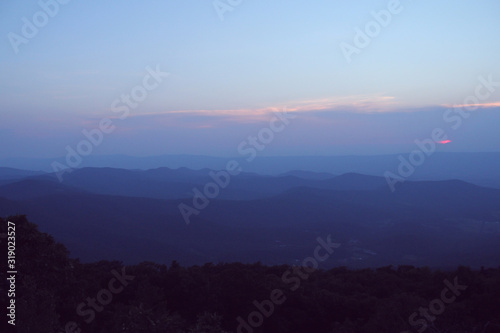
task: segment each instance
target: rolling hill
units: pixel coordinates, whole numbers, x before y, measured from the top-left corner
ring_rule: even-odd
[[[436,181],[408,182],[399,185],[394,193],[389,190],[384,178],[351,173],[326,179],[304,178],[288,175],[272,177],[246,173],[233,177],[219,197],[211,199],[207,207],[192,217],[191,224],[186,225],[178,209],[180,203],[192,205],[192,187],[201,188],[210,181],[209,170],[170,169],[130,170],[107,168],[86,168],[73,171],[62,184],[54,176],[32,175],[0,186],[0,215],[23,213],[67,246],[81,260],[116,259],[134,263],[146,260],[165,262],[176,260],[185,264],[199,264],[207,262],[232,261],[294,264],[298,260],[311,255],[316,238],[330,235],[343,245],[326,265],[330,267],[342,265],[357,267],[378,266],[390,264],[410,264],[440,267],[461,264],[491,266],[500,261],[500,190],[485,188],[460,181]]]

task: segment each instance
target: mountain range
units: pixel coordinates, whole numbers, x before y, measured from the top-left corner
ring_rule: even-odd
[[[408,181],[398,184],[392,193],[384,178],[356,173],[333,174],[293,169],[279,175],[262,175],[246,171],[231,177],[227,186],[219,188],[217,196],[206,195],[202,208],[193,201],[196,191],[206,194],[205,187],[208,183],[216,184],[212,175],[218,170],[161,167],[149,170],[89,167],[74,170],[66,175],[61,183],[54,174],[0,167],[0,216],[23,214],[68,247],[72,254],[84,261],[115,259],[130,263],[149,261],[165,263],[175,260],[186,265],[214,262],[262,262],[268,264],[300,264],[303,259],[312,256],[319,237],[329,237],[341,245],[323,266],[372,267],[403,264],[437,267],[453,267],[457,265],[482,266],[496,266],[500,260],[500,190],[492,187],[483,187],[460,180]],[[197,210],[187,225],[179,208],[180,204]]]
[[[240,156],[222,157],[187,155],[167,155],[140,157],[121,155],[94,155],[86,156],[78,167],[104,167],[145,170],[166,167],[173,169],[186,168],[197,170],[208,168],[214,170],[224,169],[228,160],[237,160],[244,172],[257,173],[263,175],[271,175],[290,174],[302,177],[320,177],[324,179],[332,175],[339,175],[347,173],[356,173],[382,177],[387,171],[396,173],[401,160],[409,161],[411,153],[386,155],[360,156],[259,156],[250,162]],[[425,156],[424,164],[418,165],[408,178],[410,180],[448,180],[457,179],[483,186],[500,188],[500,153],[467,153],[435,152]],[[55,158],[0,158],[0,166],[19,169],[38,170],[45,172],[53,172],[52,163],[57,162],[66,165],[66,157]]]

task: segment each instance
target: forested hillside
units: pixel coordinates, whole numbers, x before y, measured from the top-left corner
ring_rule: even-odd
[[[119,261],[105,261],[83,264],[77,259],[69,257],[65,247],[55,242],[50,235],[39,232],[36,225],[29,222],[24,215],[0,219],[0,231],[2,250],[6,250],[7,220],[16,225],[16,247],[17,275],[16,298],[17,309],[16,326],[18,332],[170,332],[174,333],[237,332],[326,332],[449,332],[500,332],[500,268],[473,270],[466,267],[459,267],[452,271],[434,271],[424,267],[405,266],[355,270],[339,267],[328,270],[315,270],[311,267],[267,266],[261,264],[221,263],[208,263],[202,266],[182,267],[176,262],[166,265],[147,262],[131,266],[124,266]],[[1,292],[2,304],[6,304],[6,292]]]

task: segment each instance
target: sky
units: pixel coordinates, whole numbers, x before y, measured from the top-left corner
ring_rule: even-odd
[[[500,151],[498,128],[500,121],[500,19],[500,2],[496,0],[460,1],[391,0],[383,1],[215,0],[115,1],[42,0],[38,1],[1,1],[0,9],[0,158],[46,158],[63,156],[71,149],[87,154],[126,154],[136,156],[171,154],[196,154],[220,156],[236,156],[240,144],[252,136],[258,138],[262,155],[354,155],[404,153],[416,148],[415,140],[434,140],[439,151],[467,152]],[[281,128],[269,137],[270,123],[278,113],[292,115]],[[435,140],[432,133],[442,128],[447,140]],[[93,141],[83,133],[94,133]]]

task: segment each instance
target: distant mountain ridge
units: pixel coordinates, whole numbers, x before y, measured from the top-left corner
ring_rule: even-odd
[[[222,157],[187,155],[167,155],[143,157],[135,157],[123,155],[95,155],[87,156],[79,167],[104,167],[145,170],[165,167],[176,169],[184,167],[195,170],[205,169],[220,170],[224,169],[228,161],[233,159],[239,162],[244,172],[272,175],[294,175],[303,178],[320,177],[316,179],[326,179],[325,174],[339,175],[351,172],[368,175],[383,176],[386,171],[397,173],[401,158],[408,160],[410,153],[403,154],[363,156],[259,156],[250,163],[241,157]],[[443,180],[458,179],[484,186],[500,188],[500,152],[484,153],[450,153],[436,152],[426,158],[424,163],[416,168],[408,180]],[[0,166],[22,169],[52,172],[51,162],[65,163],[65,158],[30,159],[0,159]]]
[[[52,234],[82,260],[117,259],[127,262],[153,261],[162,262],[177,260],[186,264],[225,261],[262,262],[271,264],[290,263],[310,254],[311,247],[317,237],[330,234],[343,245],[338,251],[338,257],[329,261],[328,266],[372,267],[393,264],[410,264],[440,267],[447,265],[494,265],[500,261],[500,190],[482,187],[457,180],[441,181],[408,181],[397,185],[396,192],[391,192],[384,178],[353,173],[321,179],[306,173],[307,179],[291,175],[270,176],[247,173],[232,177],[228,186],[193,218],[189,226],[185,224],[178,207],[182,203],[192,205],[193,188],[202,189],[207,182],[213,182],[208,169],[199,170],[159,168],[150,170],[130,170],[110,168],[85,168],[72,171],[61,184],[52,174],[35,175],[29,174],[25,178],[9,180],[0,186],[0,216],[25,213],[44,230]]]
[[[0,167],[0,183],[7,181],[17,180],[32,176],[36,176],[45,174],[45,172],[41,171],[24,170],[6,167]]]

